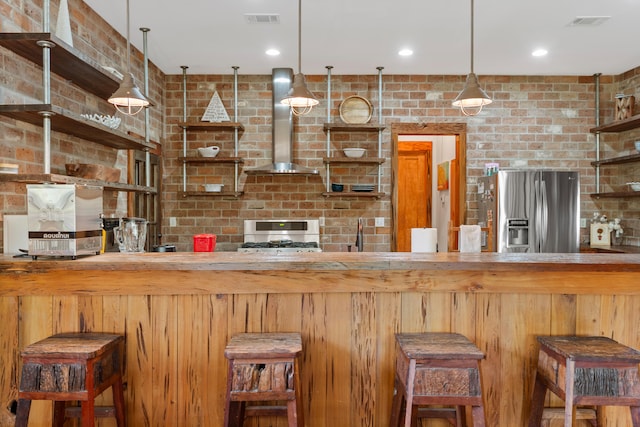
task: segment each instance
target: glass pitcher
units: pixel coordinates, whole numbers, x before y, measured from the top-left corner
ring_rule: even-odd
[[[121,252],[134,253],[144,252],[146,242],[147,226],[148,222],[144,218],[124,217],[119,226],[113,229],[115,240],[118,244]]]

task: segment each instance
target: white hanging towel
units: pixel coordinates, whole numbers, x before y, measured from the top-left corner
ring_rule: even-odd
[[[481,229],[479,225],[460,225],[459,238],[459,252],[481,252]]]
[[[411,252],[433,253],[437,252],[437,228],[411,228]]]

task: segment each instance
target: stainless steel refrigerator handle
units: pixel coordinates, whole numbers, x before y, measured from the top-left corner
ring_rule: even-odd
[[[541,208],[542,214],[540,222],[541,222],[541,227],[540,248],[544,247],[546,244],[546,240],[548,236],[548,217],[549,213],[546,185],[545,181],[541,179],[540,183],[541,193]]]
[[[541,235],[540,231],[542,226],[541,221],[541,215],[542,215],[540,202],[541,198],[540,181],[534,177],[535,211],[535,219],[534,226],[535,224],[534,241],[534,252],[540,252],[541,244]]]

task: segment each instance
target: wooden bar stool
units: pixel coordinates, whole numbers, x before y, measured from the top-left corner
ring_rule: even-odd
[[[396,334],[396,363],[395,390],[389,427],[400,427],[403,418],[405,427],[417,426],[418,418],[446,418],[459,427],[465,426],[465,406],[472,406],[473,427],[485,427],[485,417],[481,389],[479,362],[485,355],[463,335],[451,333],[410,333],[408,334]],[[454,409],[440,408],[424,408],[430,405],[453,405]],[[404,406],[404,417],[400,416]]]
[[[80,401],[80,417],[82,427],[94,426],[95,415],[115,416],[118,427],[125,427],[124,398],[121,368],[124,346],[124,337],[119,335],[96,333],[61,333],[27,346],[21,353],[23,365],[21,375],[15,427],[27,427],[31,400],[54,400],[54,427],[61,427],[66,417],[73,416],[73,408],[66,408],[66,401]],[[112,386],[115,411],[109,408],[104,411],[97,411],[94,398]]]
[[[224,427],[242,427],[245,417],[258,416],[287,416],[289,427],[304,426],[299,371],[299,357],[303,351],[300,333],[244,333],[232,337],[225,350],[225,356],[228,360],[228,371]],[[286,406],[270,405],[246,405],[246,402],[265,402],[268,401],[286,401]]]
[[[540,427],[544,408],[544,404],[547,388],[565,401],[564,414],[564,427],[571,427],[576,419],[576,405],[586,405],[595,406],[598,410],[603,406],[629,406],[634,427],[640,427],[640,382],[638,374],[638,365],[640,361],[640,352],[619,343],[606,337],[551,336],[536,337],[540,345],[538,363],[532,400],[532,407],[528,427]]]

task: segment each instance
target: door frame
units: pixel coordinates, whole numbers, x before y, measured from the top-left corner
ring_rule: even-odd
[[[451,176],[450,179],[451,186],[455,186],[458,190],[457,210],[458,212],[458,224],[465,223],[466,213],[466,123],[391,123],[391,129],[392,157],[391,184],[392,188],[391,201],[391,218],[392,224],[391,247],[391,251],[397,251],[397,205],[398,197],[396,173],[398,166],[398,140],[400,135],[442,135],[455,136],[456,142],[456,159],[458,163],[458,172],[456,176]],[[453,199],[451,202],[453,207]]]

